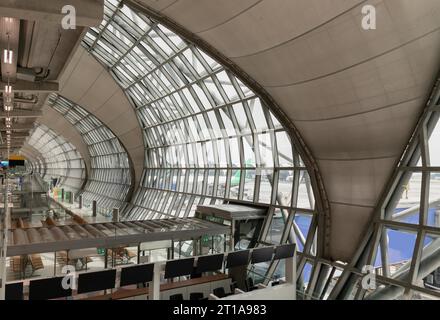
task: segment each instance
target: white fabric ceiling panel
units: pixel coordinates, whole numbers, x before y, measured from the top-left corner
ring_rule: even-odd
[[[77,103],[80,104],[89,105],[91,109],[90,110],[95,112],[96,111],[103,108],[110,108],[109,105],[118,105],[119,103],[119,107],[123,112],[124,108],[120,108],[120,103],[126,103],[126,100],[123,101],[122,98],[126,98],[121,93],[117,84],[113,80],[112,76],[107,72],[100,72],[103,71],[99,69],[98,78],[94,77],[95,81],[91,84],[89,88]],[[113,113],[109,113],[110,117]]]
[[[372,112],[358,114],[353,116],[322,121],[304,122],[298,122],[297,127],[307,139],[316,159],[341,159],[345,160],[363,158],[375,158],[385,156],[392,156],[396,157],[400,155],[403,145],[409,138],[410,132],[400,133],[400,126],[412,127],[419,115],[420,109],[419,109],[424,100],[419,99]]]
[[[371,217],[372,206],[366,206],[366,207],[332,203],[330,204],[332,215],[332,227],[330,230],[330,236],[329,249],[334,260],[347,261],[351,258],[352,254],[358,248],[359,240],[360,242],[365,229],[359,230],[359,225],[367,226],[370,221]]]
[[[214,1],[206,0],[202,1],[198,0],[179,0],[173,5],[161,10],[167,14],[173,15],[173,12],[181,11],[181,22],[185,24],[188,28],[194,29],[195,33],[205,32],[214,27],[215,26],[219,26],[225,22],[254,6],[256,6],[262,2],[261,0],[230,0]],[[205,15],[206,12],[215,12],[215,15],[209,14]],[[194,16],[200,17],[200,19],[194,19]]]
[[[230,11],[227,17],[222,10],[217,11],[216,7],[223,1],[203,1],[204,11],[200,10],[200,15],[214,16],[218,22],[220,14],[223,23],[205,25],[203,29],[194,24],[200,20],[195,18],[194,8],[200,6],[200,1],[179,1],[174,5],[161,12],[170,16],[179,16],[178,22],[186,26],[186,23],[191,24],[194,31],[218,48],[222,48],[227,56],[234,57],[248,55],[280,45],[328,21],[362,1],[338,0],[275,0],[267,1],[259,1],[254,5],[250,5],[246,11],[242,10],[239,15],[235,14],[242,4],[235,4],[235,9]],[[223,34],[229,34],[229,37],[224,37]]]
[[[382,190],[387,179],[387,175],[394,165],[394,158],[388,157],[383,158],[351,161],[326,160],[320,161],[320,167],[322,176],[328,184],[340,186],[337,188],[332,188],[327,190],[329,198],[334,202],[343,203],[351,203],[363,206],[371,206],[376,200],[378,195]],[[353,199],[356,199],[357,203],[353,203]]]

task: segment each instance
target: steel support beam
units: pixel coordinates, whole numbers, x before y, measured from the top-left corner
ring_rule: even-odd
[[[14,110],[7,113],[3,111],[0,112],[0,119],[3,119],[7,117],[16,118],[32,118],[41,117],[43,114],[41,110],[20,110],[14,109]]]
[[[426,277],[435,270],[440,267],[440,239],[436,239],[423,249],[423,251],[421,255],[420,264],[417,275],[415,278],[415,282],[420,281]],[[395,299],[404,293],[405,289],[406,288],[394,286],[389,286],[378,290],[370,295],[367,299],[376,300],[385,300]],[[397,280],[403,281],[407,280],[410,273],[411,265],[411,261],[409,261],[401,267],[399,271],[395,274],[393,278]]]

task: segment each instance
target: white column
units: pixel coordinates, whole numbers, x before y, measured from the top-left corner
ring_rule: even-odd
[[[159,262],[154,264],[154,269],[153,280],[150,284],[149,289],[149,300],[160,300],[160,278],[162,263],[159,263]]]

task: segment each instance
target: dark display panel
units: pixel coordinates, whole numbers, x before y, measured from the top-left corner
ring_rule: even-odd
[[[296,249],[296,245],[294,244],[287,244],[285,245],[277,246],[275,250],[275,254],[274,259],[282,259],[289,258],[293,257]]]
[[[247,265],[249,261],[249,250],[245,250],[241,251],[229,252],[227,256],[227,262],[226,267],[228,268],[242,266]]]
[[[5,300],[23,300],[23,282],[20,282],[16,283],[6,284],[5,291]]]
[[[84,273],[79,275],[78,280],[78,293],[84,293],[103,290],[107,289],[111,289],[115,287],[116,270],[107,270],[103,271]]]
[[[204,272],[215,271],[222,269],[223,265],[224,255],[222,254],[215,254],[217,255],[202,256],[198,258],[197,262],[196,273],[200,273]]]
[[[139,265],[127,267],[121,269],[121,273],[120,286],[124,286],[131,285],[148,282],[152,281],[153,279],[154,264],[146,264],[142,265]]]
[[[165,277],[166,279],[176,277],[189,275],[192,273],[194,264],[194,258],[187,258],[189,259],[173,260],[169,261],[166,263],[165,270]]]
[[[57,277],[53,278],[42,279],[30,281],[29,288],[29,300],[45,300],[66,297],[70,296],[72,293],[72,289],[63,289],[62,285],[62,281],[64,277]]]
[[[266,248],[262,248],[254,249],[252,253],[251,260],[252,264],[270,261],[272,260],[272,258],[274,251],[274,247],[264,247]]]

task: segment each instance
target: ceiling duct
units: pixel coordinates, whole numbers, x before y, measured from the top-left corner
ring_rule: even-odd
[[[31,82],[35,82],[36,78],[36,73],[33,69],[27,68],[18,67],[17,70],[17,79]]]

